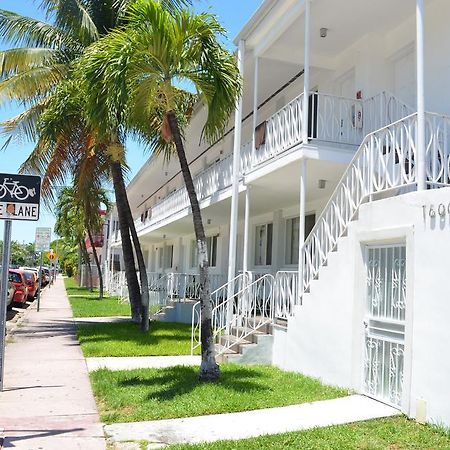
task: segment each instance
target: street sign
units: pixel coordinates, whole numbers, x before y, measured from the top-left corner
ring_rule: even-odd
[[[37,176],[10,174],[6,174],[0,173],[0,219],[13,220],[20,220],[35,221],[39,220],[41,182],[41,178]]]
[[[37,229],[36,227],[35,240],[35,252],[46,252],[50,250],[50,248],[52,229],[50,228],[42,227],[38,227]]]
[[[48,256],[49,260],[53,261],[57,259],[57,256],[56,251],[55,253],[53,249],[50,249],[50,253],[49,251]]]

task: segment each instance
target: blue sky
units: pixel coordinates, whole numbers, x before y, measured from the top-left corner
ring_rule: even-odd
[[[203,11],[207,10],[216,14],[228,32],[230,50],[234,48],[232,41],[242,27],[261,3],[263,0],[194,0],[194,6],[197,11]],[[24,143],[20,144],[12,144],[4,151],[0,153],[0,173],[16,173],[21,164],[30,153],[33,147],[32,143]],[[52,227],[54,223],[54,217],[50,211],[42,209],[40,222],[21,222],[17,221],[13,223],[13,239],[22,242],[34,242],[35,228],[45,226]],[[1,0],[0,8],[37,18],[43,18],[37,7],[39,0],[34,1],[30,0]],[[128,162],[131,168],[130,179],[139,169],[148,157],[138,145],[132,143],[128,148]],[[11,106],[0,108],[0,121],[18,114],[21,111]],[[0,219],[0,240],[3,240],[3,225]],[[0,138],[0,148],[5,140]],[[8,47],[0,44],[0,50]]]

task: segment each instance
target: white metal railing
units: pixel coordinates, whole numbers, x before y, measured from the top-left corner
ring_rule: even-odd
[[[312,92],[309,97],[308,135],[310,139],[317,139],[326,142],[349,145],[360,145],[365,135],[412,113],[412,109],[387,91],[364,101],[320,93]],[[253,142],[248,142],[242,146],[240,156],[240,176],[244,175],[259,167],[263,163],[277,157],[288,150],[302,143],[303,119],[303,94],[301,94],[269,118],[266,123],[265,143],[257,149],[253,149]],[[193,179],[199,202],[230,187],[232,183],[232,154],[204,170]],[[185,187],[181,187],[167,196],[153,207],[145,220],[140,217],[135,220],[135,226],[138,231],[157,224],[190,207],[190,203]],[[117,235],[115,241],[119,241],[121,236]]]
[[[253,157],[251,163],[252,169],[262,163],[273,158],[300,143],[302,139],[303,121],[303,117],[302,113],[303,107],[303,94],[301,94],[269,118],[266,122],[266,126],[265,143],[253,151]]]
[[[274,319],[282,319],[286,320],[293,315],[293,312],[295,301],[299,294],[299,275],[298,271],[278,271],[275,277],[274,312]]]
[[[220,344],[216,352],[217,356],[233,348],[255,332],[272,323],[274,318],[274,306],[273,308],[275,278],[271,275],[265,275],[248,285],[244,285],[242,289],[233,296],[229,296],[226,300],[213,308],[212,317],[212,321],[213,331],[216,343]]]
[[[431,187],[448,186],[450,174],[450,117],[445,116],[432,113],[426,113],[426,176],[427,182]]]
[[[312,93],[309,98],[310,118],[308,126],[308,137],[311,139],[317,139],[328,142],[356,145],[360,145],[364,137],[363,130],[363,102],[359,100],[341,97],[320,93]]]
[[[200,277],[198,274],[178,273],[168,273],[155,278],[149,284],[150,303],[152,311],[159,312],[162,308],[167,307],[169,303],[174,301],[183,302],[190,300],[195,300],[199,298],[201,289]],[[209,274],[210,289],[213,290],[222,285],[225,280],[225,274]]]
[[[313,279],[317,277],[320,267],[325,264],[331,251],[336,247],[338,239],[345,233],[349,223],[355,215],[360,205],[367,199],[374,199],[379,193],[388,193],[392,196],[401,194],[416,186],[417,114],[413,114],[368,135],[352,160],[310,234],[305,241],[303,252],[303,291],[307,291]],[[449,185],[449,167],[450,117],[426,113],[426,175],[427,183],[430,188]]]
[[[413,107],[405,103],[388,91],[384,91],[364,101],[363,117],[364,127],[364,136],[374,131],[382,128],[414,113],[415,111]]]
[[[212,291],[210,295],[213,311],[215,310],[218,305],[226,301],[230,296],[235,297],[236,294],[244,289],[250,282],[249,272],[245,274],[241,273],[229,281],[214,289],[211,288]],[[192,319],[191,344],[191,354],[193,354],[196,349],[201,346],[201,302],[199,301],[193,306]]]

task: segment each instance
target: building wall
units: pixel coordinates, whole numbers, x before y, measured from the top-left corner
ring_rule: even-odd
[[[450,187],[445,189],[412,193],[363,205],[360,210],[359,219],[350,225],[347,237],[340,239],[337,252],[331,255],[327,266],[320,268],[319,280],[313,281],[310,293],[306,294],[302,306],[297,307],[295,317],[289,320],[287,330],[275,329],[274,364],[286,369],[298,371],[321,379],[325,382],[362,391],[365,286],[364,249],[367,244],[376,245],[405,242],[407,254],[407,285],[406,334],[403,411],[414,417],[418,414],[417,405],[425,406],[427,421],[450,425],[450,406],[448,402],[450,395],[450,363],[448,347],[450,340],[450,305],[448,301],[448,256],[450,252]],[[429,217],[430,206],[436,211],[440,208],[442,216]]]

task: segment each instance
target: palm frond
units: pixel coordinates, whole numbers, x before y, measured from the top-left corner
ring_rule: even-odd
[[[17,48],[0,51],[0,79],[5,79],[33,68],[44,67],[54,64],[58,64],[62,62],[64,58],[63,54],[57,50],[45,48],[31,48]]]
[[[68,68],[64,63],[47,67],[35,67],[12,76],[0,82],[0,105],[6,102],[16,101],[25,105],[32,105],[36,102],[41,100],[46,96],[53,92],[57,84],[63,80],[67,73]]]
[[[58,49],[69,48],[79,48],[79,44],[71,37],[67,34],[63,32],[55,26],[29,17],[23,16],[7,10],[0,9],[0,38],[14,46],[23,47],[42,47]]]
[[[39,133],[38,127],[40,118],[48,103],[48,99],[44,99],[37,103],[18,115],[0,123],[0,133],[8,138],[4,145],[5,148],[12,140],[19,144],[26,142],[34,142],[38,139]]]

